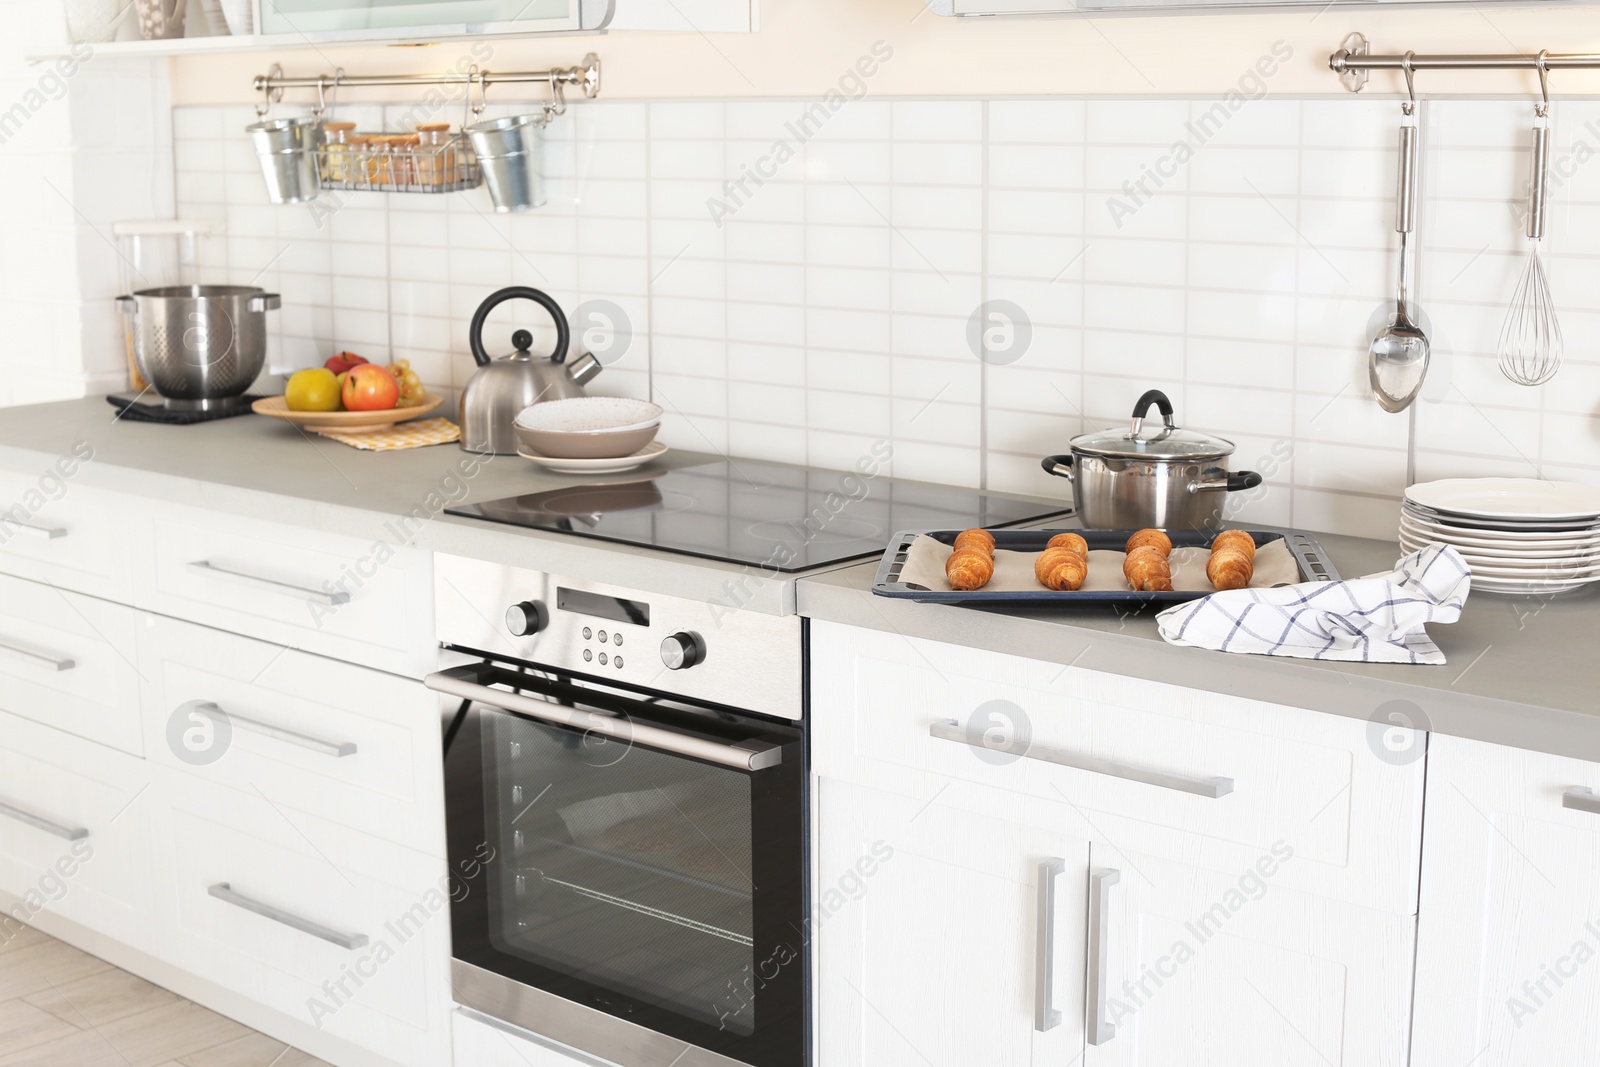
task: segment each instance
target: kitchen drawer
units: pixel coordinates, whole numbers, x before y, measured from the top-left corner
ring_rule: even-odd
[[[445,854],[439,697],[416,681],[166,617],[156,617],[148,636],[143,672],[146,685],[146,750],[152,760],[248,793],[257,790],[287,808],[316,813],[343,824],[443,858]]]
[[[75,483],[52,468],[43,467],[37,472],[0,471],[0,572],[104,596],[126,596],[131,585],[132,565],[140,539],[132,534],[132,525],[142,520],[134,501]]]
[[[1067,828],[1121,849],[1176,859],[1224,873],[1246,871],[1276,847],[1293,850],[1278,884],[1400,914],[1416,913],[1423,785],[1422,736],[1413,736],[1410,761],[1384,746],[1366,721],[820,622],[810,628],[816,773],[955,804],[1009,818],[1047,803]]]
[[[510,1025],[468,1009],[457,1009],[453,1016],[453,1045],[456,1067],[613,1067],[609,1062],[528,1033]]]
[[[140,606],[210,626],[344,659],[357,664],[419,678],[434,668],[436,643],[433,637],[431,559],[427,552],[191,509],[165,508],[153,519],[153,567],[141,575]]]
[[[434,1067],[450,1058],[449,907],[444,862],[283,807],[264,794],[245,795],[170,773],[165,775],[156,856],[169,883],[164,916],[164,954],[170,963],[284,1014],[296,1022],[341,1037],[399,1064]]]
[[[142,754],[137,658],[141,613],[126,607],[35,582],[0,575],[0,710],[136,755]]]
[[[148,767],[143,760],[53,731],[27,720],[0,713],[0,891],[18,899],[0,910],[0,943],[16,933],[14,920],[28,922],[41,912],[57,914],[134,947],[150,946],[153,891],[148,844]]]

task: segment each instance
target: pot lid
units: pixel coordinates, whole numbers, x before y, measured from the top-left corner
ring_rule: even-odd
[[[1158,390],[1149,390],[1139,400],[1128,425],[1080,435],[1071,440],[1073,452],[1110,457],[1156,459],[1201,458],[1219,458],[1231,455],[1235,445],[1226,439],[1197,431],[1180,428],[1175,423],[1172,405],[1166,396]],[[1152,405],[1157,406],[1162,416],[1161,423],[1146,422],[1146,415]]]

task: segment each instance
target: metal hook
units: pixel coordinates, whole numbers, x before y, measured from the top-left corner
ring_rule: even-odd
[[[280,64],[274,63],[264,77],[258,76],[256,83],[257,87],[263,91],[263,101],[255,106],[258,118],[264,118],[270,110],[271,105],[281,101],[283,97],[283,90],[281,86],[274,87],[274,81],[282,78],[284,73]]]
[[[473,73],[469,76],[468,99],[471,99],[471,81],[476,79],[479,89],[479,100],[477,104],[472,106],[472,112],[475,117],[481,117],[487,106],[487,87],[488,71],[478,71],[475,67]]]
[[[1401,65],[1405,78],[1409,100],[1402,103],[1402,113],[1408,117],[1414,114],[1416,103],[1416,97],[1414,85],[1414,70],[1413,65],[1414,51],[1407,51],[1404,55]]]
[[[1535,107],[1537,117],[1547,117],[1549,105],[1547,58],[1549,54],[1547,50],[1541,50],[1536,59],[1536,68],[1539,74],[1542,102]]]
[[[317,101],[313,111],[313,116],[320,120],[327,109],[327,104],[325,91],[326,81],[324,76],[318,74],[316,87],[317,93]]]

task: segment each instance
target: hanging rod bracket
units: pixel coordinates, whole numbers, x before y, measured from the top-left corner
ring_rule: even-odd
[[[1341,43],[1341,47],[1330,59],[1330,68],[1339,73],[1341,82],[1347,91],[1354,93],[1359,92],[1367,85],[1370,76],[1368,70],[1363,67],[1349,65],[1348,61],[1353,58],[1363,57],[1370,54],[1370,43],[1364,35],[1358,32],[1351,32]]]
[[[559,86],[577,86],[586,98],[595,98],[601,89],[601,61],[595,53],[588,53],[579,66],[538,71],[427,75],[347,75],[340,71],[337,75],[286,76],[276,64],[268,73],[255,76],[253,84],[256,92],[270,95],[274,103],[281,99],[284,90],[297,88],[324,89],[331,84],[336,88],[395,87],[438,85],[470,85],[476,82],[482,88],[495,84],[548,84],[554,93]]]

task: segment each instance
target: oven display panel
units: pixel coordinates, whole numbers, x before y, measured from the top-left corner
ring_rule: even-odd
[[[557,587],[557,606],[559,610],[569,611],[614,622],[648,626],[650,619],[650,607],[648,603],[612,597],[581,590]]]

